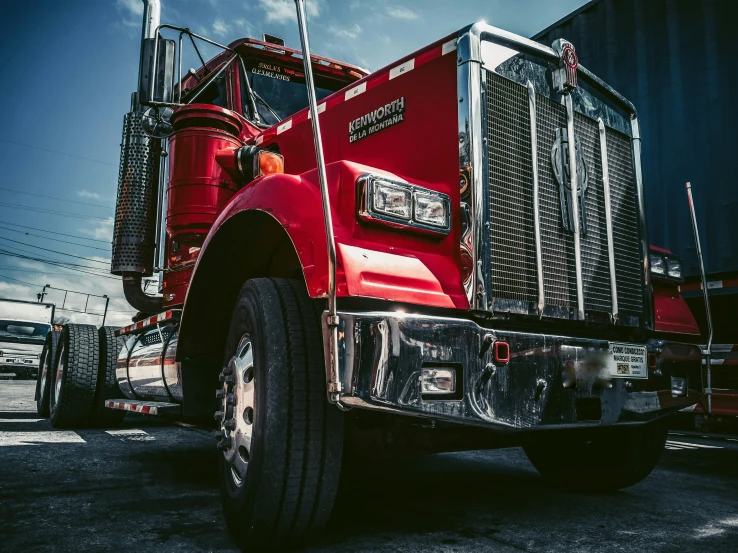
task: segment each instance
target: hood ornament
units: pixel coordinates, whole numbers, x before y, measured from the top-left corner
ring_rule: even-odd
[[[569,92],[578,87],[577,75],[578,63],[578,58],[574,46],[569,42],[563,39],[557,39],[552,45],[553,50],[558,54],[560,59],[558,68],[554,69],[552,73],[553,86],[557,92],[562,93]]]
[[[555,178],[559,185],[563,228],[570,232],[574,231],[573,215],[571,205],[571,176],[570,165],[571,161],[568,154],[568,134],[566,128],[557,128],[555,140],[551,152],[552,167]],[[586,237],[587,231],[585,194],[587,190],[589,173],[588,166],[584,157],[580,139],[575,137],[575,150],[579,213],[581,234]]]

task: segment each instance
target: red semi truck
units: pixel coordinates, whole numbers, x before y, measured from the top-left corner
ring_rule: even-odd
[[[347,63],[310,55],[301,0],[296,1],[303,45],[299,52],[276,40],[238,39],[197,70],[181,76],[182,39],[207,40],[184,29],[159,23],[158,0],[145,0],[139,89],[125,118],[112,264],[131,305],[141,311],[134,324],[119,330],[66,324],[50,372],[50,414],[55,427],[117,424],[128,410],[217,427],[221,489],[227,527],[242,548],[301,543],[328,522],[343,462],[350,455],[410,450],[426,452],[521,446],[543,478],[570,489],[613,490],[633,485],[649,475],[665,446],[668,415],[697,404],[701,397],[699,334],[674,280],[651,273],[640,165],[638,120],[632,104],[579,64],[573,44],[560,40],[550,47],[478,22],[370,74]],[[140,281],[155,272],[161,274],[161,298],[145,295]],[[164,40],[164,30],[180,40]]]

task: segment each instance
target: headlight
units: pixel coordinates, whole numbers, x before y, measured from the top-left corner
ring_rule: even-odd
[[[682,279],[682,271],[681,260],[677,258],[673,258],[669,257],[671,258],[667,258],[667,273],[669,277],[676,279]]]
[[[682,263],[680,257],[667,253],[662,253],[651,251],[650,256],[651,272],[654,278],[664,280],[683,282]]]
[[[651,253],[650,256],[651,272],[656,275],[665,276],[666,274],[666,267],[664,255]]]
[[[415,191],[414,198],[414,217],[415,221],[436,227],[445,228],[448,226],[448,203],[443,195],[427,192]]]
[[[373,210],[378,213],[387,215],[407,220],[411,219],[412,196],[411,190],[405,187],[401,187],[381,180],[374,181],[373,200]]]
[[[358,200],[357,205],[360,219],[421,231],[445,234],[450,233],[451,221],[450,199],[448,195],[404,182],[391,180],[377,175],[364,174],[357,181]]]

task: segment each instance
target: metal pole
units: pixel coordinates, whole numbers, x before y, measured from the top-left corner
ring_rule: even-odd
[[[704,392],[707,397],[707,415],[711,414],[712,408],[711,398],[712,394],[711,385],[711,349],[713,337],[713,329],[707,283],[703,260],[696,216],[690,182],[686,182],[686,187],[692,224],[701,276],[704,301],[708,327],[708,341],[705,349],[703,353],[706,357],[706,387]]]
[[[316,96],[312,68],[304,0],[295,0],[304,63],[305,75],[310,108],[316,157],[320,187],[328,256],[328,311],[327,324],[329,332],[328,359],[326,359],[328,376],[328,396],[330,401],[337,403],[342,389],[338,367],[337,345],[338,337],[337,331],[339,320],[336,307],[336,252],[332,221],[331,208],[326,173]]]
[[[105,323],[108,307],[109,301],[109,297],[106,295],[102,296],[105,297],[106,301],[103,317],[101,326],[105,327]]]

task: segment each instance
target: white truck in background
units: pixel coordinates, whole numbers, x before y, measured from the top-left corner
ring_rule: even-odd
[[[18,377],[36,377],[39,366],[39,361],[47,335],[51,329],[53,324],[55,308],[54,303],[44,303],[0,298],[0,373],[6,374],[13,373]]]

